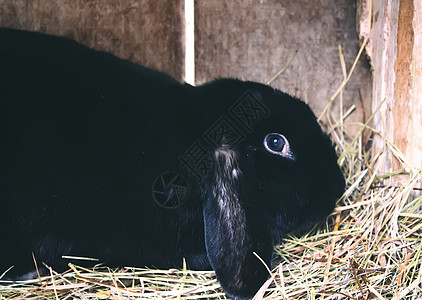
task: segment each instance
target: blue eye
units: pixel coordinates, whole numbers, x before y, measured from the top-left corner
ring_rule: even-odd
[[[266,141],[269,149],[273,151],[279,152],[282,151],[283,148],[285,144],[284,140],[279,136],[278,135],[274,135],[270,134],[272,135],[267,136]]]
[[[263,143],[266,150],[272,154],[279,155],[283,157],[288,158],[292,160],[295,160],[295,155],[291,152],[289,143],[287,139],[282,135],[278,133],[270,133],[265,136],[264,141]]]

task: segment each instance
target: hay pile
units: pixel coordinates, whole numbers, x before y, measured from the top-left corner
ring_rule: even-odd
[[[380,154],[366,151],[361,142],[364,129],[380,135],[365,124],[361,124],[360,134],[355,137],[346,137],[343,122],[348,112],[336,119],[331,116],[329,107],[324,112],[331,133],[341,155],[339,161],[346,175],[348,187],[335,210],[324,225],[319,225],[303,237],[290,236],[279,246],[275,248],[278,258],[270,278],[254,298],[257,299],[422,299],[422,245],[421,241],[422,227],[421,197],[413,197],[421,192],[416,187],[421,181],[421,171],[405,165],[410,172],[405,183],[399,184],[395,177],[401,174],[388,174],[379,179],[376,169],[376,159]],[[58,274],[51,270],[51,276],[14,284],[0,285],[0,299],[183,299],[226,299],[213,273],[184,270],[155,270],[135,268],[125,268],[117,270],[100,267],[93,269],[85,269],[71,264],[69,271],[63,274]],[[345,73],[344,80],[332,100],[340,95],[350,76]],[[400,154],[395,146],[386,141],[386,145],[400,158]]]

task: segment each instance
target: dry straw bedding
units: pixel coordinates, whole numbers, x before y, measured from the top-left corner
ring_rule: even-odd
[[[345,122],[351,110],[336,117],[332,116],[329,109],[331,102],[341,100],[342,91],[353,71],[355,63],[348,74],[344,67],[344,79],[330,101],[322,115],[340,154],[339,162],[345,173],[348,187],[335,210],[323,225],[319,225],[302,237],[288,236],[281,246],[276,247],[277,260],[268,280],[254,299],[422,299],[422,245],[421,241],[422,229],[422,198],[420,194],[421,171],[408,164],[398,149],[385,138],[385,146],[402,162],[405,176],[399,172],[378,177],[377,166],[378,153],[373,153],[362,146],[362,133],[367,132],[382,138],[382,133],[376,131],[365,124],[360,124],[360,133],[354,137],[348,137]],[[71,264],[68,272],[59,275],[52,270],[50,276],[20,283],[0,284],[0,299],[226,299],[213,273],[185,270],[156,270],[136,268],[111,269],[104,267],[85,269]],[[341,64],[345,65],[340,51]]]

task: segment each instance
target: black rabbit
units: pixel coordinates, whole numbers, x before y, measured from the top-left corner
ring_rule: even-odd
[[[67,39],[11,29],[0,29],[0,207],[2,214],[0,221],[0,275],[13,265],[4,278],[20,279],[35,269],[32,256],[59,271],[66,269],[69,259],[61,256],[95,257],[108,266],[152,266],[160,268],[181,267],[184,257],[189,268],[201,270],[212,268],[227,295],[237,299],[251,298],[270,275],[260,259],[270,266],[274,247],[288,233],[307,229],[328,215],[343,192],[345,184],[332,143],[319,126],[314,115],[306,104],[286,94],[261,84],[230,79],[219,80],[197,87],[182,83],[165,74],[130,63],[103,52],[93,50]]]

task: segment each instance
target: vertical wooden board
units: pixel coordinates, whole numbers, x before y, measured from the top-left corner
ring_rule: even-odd
[[[374,116],[374,128],[382,133],[384,137],[391,141],[393,141],[392,103],[394,91],[394,77],[393,73],[395,56],[397,51],[397,27],[392,24],[397,24],[398,12],[398,1],[373,1],[372,12],[367,11],[370,9],[369,0],[361,0],[359,4],[359,17],[362,24],[362,17],[372,19],[372,27],[359,31],[363,38],[369,36],[369,41],[366,47],[366,51],[371,61],[373,76],[373,90],[372,111],[379,111]],[[392,171],[392,163],[393,157],[392,153],[386,149],[384,140],[376,135],[374,136],[373,151],[374,156],[379,155],[378,164],[377,168],[382,173],[387,173]],[[366,20],[367,26],[371,23]]]
[[[394,98],[392,109],[393,115],[392,119],[393,125],[393,139],[396,146],[406,154],[407,148],[411,141],[409,133],[412,125],[408,120],[411,115],[412,87],[412,66],[414,42],[414,32],[413,28],[414,10],[413,0],[400,0],[397,24],[397,53],[394,68],[395,77],[394,88]],[[398,161],[394,159],[393,164],[393,168],[397,170],[401,167]]]
[[[219,77],[233,77],[265,83],[285,65],[289,57],[298,49],[297,55],[283,75],[271,85],[275,87],[297,96],[308,102],[318,116],[343,79],[339,56],[338,45],[342,46],[348,71],[358,51],[358,39],[355,25],[356,8],[354,1],[344,0],[329,1],[323,0],[310,1],[306,0],[267,0],[255,1],[251,0],[225,1],[212,0],[204,1],[197,0],[195,4],[196,40],[196,72],[197,84]],[[357,109],[348,120],[362,122],[369,117],[371,94],[371,77],[366,59],[362,58],[359,62],[352,78],[343,95],[345,111],[354,104]],[[353,135],[358,129],[348,127]],[[338,115],[338,103],[333,111]]]
[[[420,0],[403,0],[373,1],[372,22],[372,28],[368,28],[367,24],[371,14],[368,13],[370,0],[359,0],[359,21],[361,25],[360,36],[370,38],[366,50],[370,58],[373,72],[373,111],[379,108],[379,112],[374,117],[374,127],[381,134],[374,137],[373,156],[379,155],[377,169],[382,173],[388,173],[405,168],[408,172],[412,169],[421,170],[422,166],[422,34],[422,4]],[[399,151],[403,154],[404,164],[400,163],[393,152],[386,147],[384,138],[395,145]]]
[[[18,0],[0,0],[0,26],[37,31],[52,34],[59,35],[74,39],[93,48],[110,52],[118,56],[168,73],[178,78],[182,78],[184,73],[184,47],[183,43],[184,25],[183,0],[159,0],[155,1],[143,0],[128,0],[124,1],[106,0],[101,1],[97,0],[40,0],[36,1]]]
[[[411,96],[412,102],[412,107],[411,111],[413,116],[411,120],[412,121],[411,130],[411,137],[410,152],[409,154],[411,162],[414,166],[420,170],[422,170],[422,1],[415,1],[414,4],[415,9],[413,23],[414,34],[415,36],[413,52],[412,71],[412,92]]]

